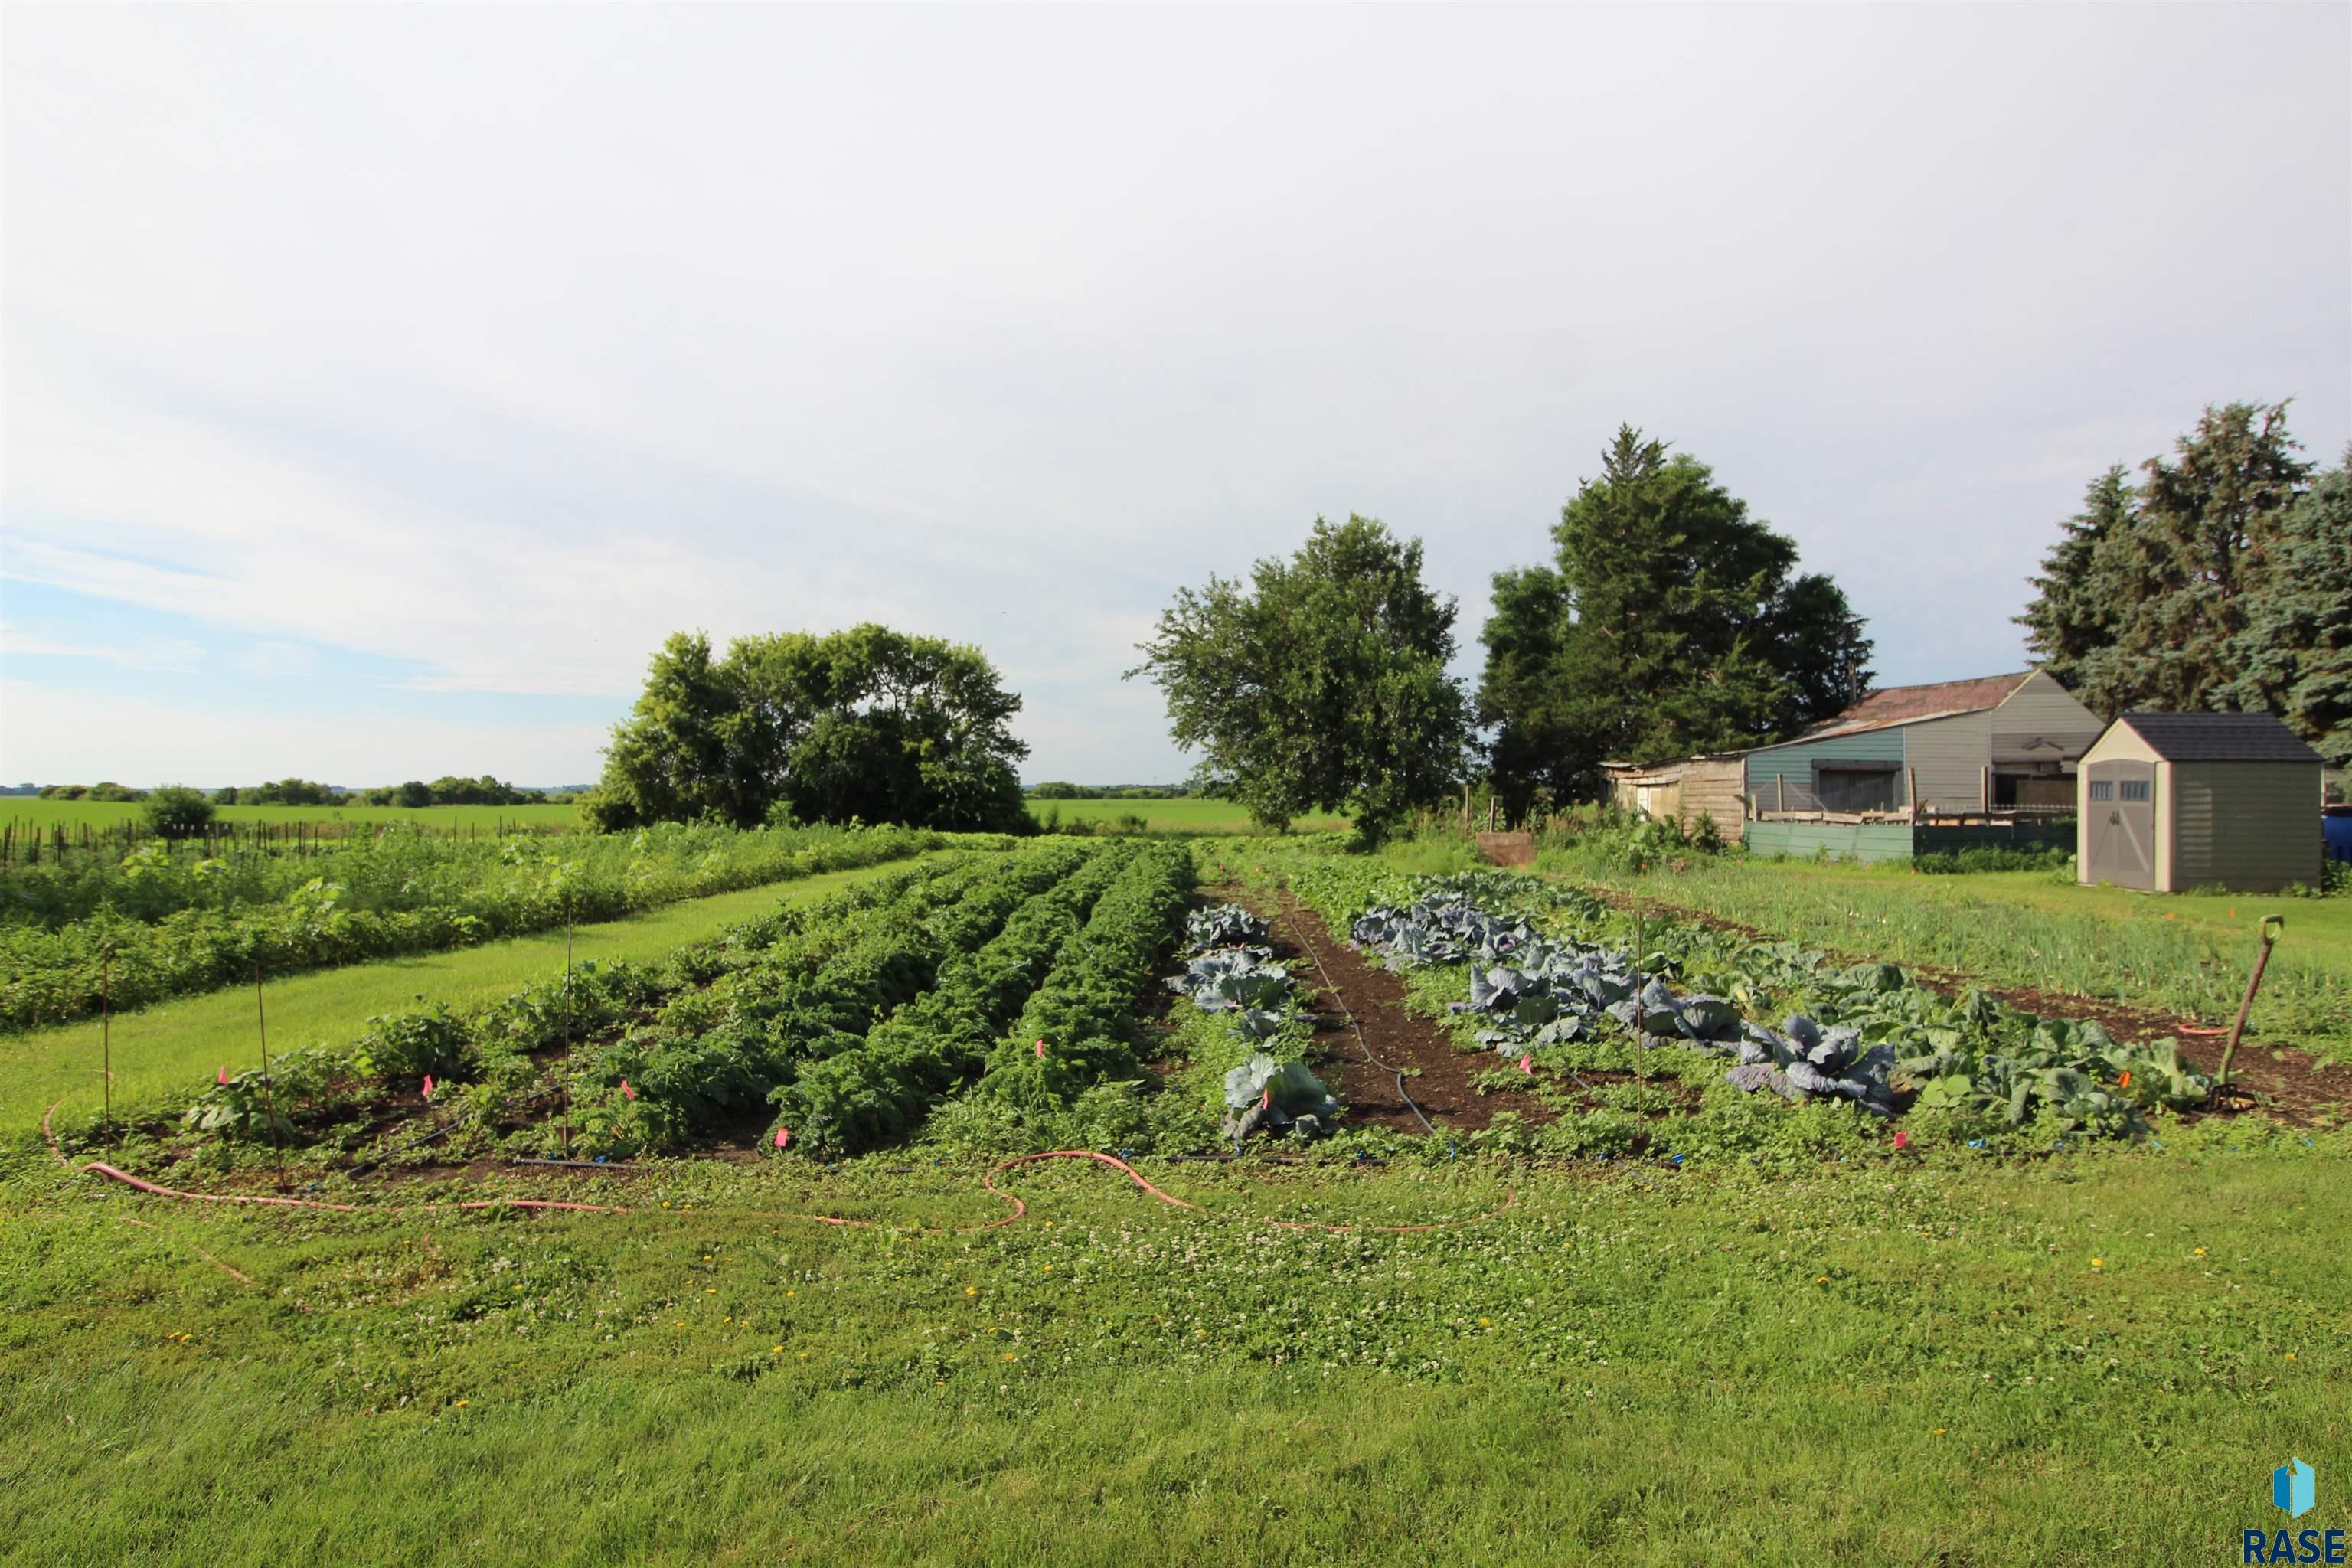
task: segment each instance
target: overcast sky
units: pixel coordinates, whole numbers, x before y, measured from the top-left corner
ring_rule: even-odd
[[[1491,573],[1544,558],[1559,508],[1622,420],[1698,455],[1869,616],[1883,682],[1955,679],[2021,667],[2022,581],[2093,474],[2161,451],[2210,401],[2286,398],[2311,456],[2335,461],[2352,428],[2352,7],[2315,5],[1455,8],[26,7],[5,12],[0,216],[0,780],[222,783],[299,773],[353,785],[484,770],[529,784],[586,781],[664,635],[835,628],[865,619],[979,643],[1024,696],[1030,779],[1181,777],[1156,690],[1118,676],[1175,588],[1296,547],[1314,516],[1363,512],[1423,539],[1474,673]]]

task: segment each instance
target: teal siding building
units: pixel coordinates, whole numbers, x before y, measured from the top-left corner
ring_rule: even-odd
[[[1747,752],[1748,846],[1758,853],[1810,857],[1822,852],[1874,861],[1992,844],[2073,847],[2074,773],[2076,763],[2104,726],[2045,672],[2032,672],[1874,691],[1843,713],[1786,742]]]

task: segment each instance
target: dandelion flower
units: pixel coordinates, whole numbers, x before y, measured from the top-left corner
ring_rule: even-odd
[[[1933,1430],[1933,1436],[1940,1437],[1946,1435],[1947,1429],[1939,1427]]]
[[[2090,1260],[2092,1268],[2102,1268],[2104,1266],[2104,1259],[2099,1258],[2095,1258]]]
[[[1815,1284],[1826,1284],[1830,1282],[1830,1277],[1824,1274],[1817,1277]]]
[[[968,1297],[976,1297],[977,1293],[976,1287],[969,1286],[965,1287],[965,1292]]]
[[[470,1400],[461,1398],[455,1401],[455,1406],[461,1407],[467,1405]]]
[[[780,1355],[782,1352],[783,1346],[778,1345],[772,1348],[772,1355]]]
[[[2296,1352],[2290,1352],[2285,1353],[2284,1359],[2291,1361],[2296,1359]]]
[[[2202,1247],[2199,1247],[2194,1249],[2194,1255],[2200,1257],[2207,1255],[2207,1248]]]

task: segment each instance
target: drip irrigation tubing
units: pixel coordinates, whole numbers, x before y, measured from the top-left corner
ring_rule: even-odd
[[[1314,962],[1327,991],[1339,1005],[1366,1059],[1377,1068],[1388,1072],[1395,1079],[1400,1098],[1432,1137],[1436,1136],[1436,1130],[1408,1091],[1402,1071],[1381,1060],[1371,1052],[1355,1013],[1324,965],[1318,951],[1307,938],[1297,917],[1296,901],[1286,902],[1284,912],[1301,945]]]
[[[306,1209],[353,1214],[395,1214],[425,1210],[482,1211],[509,1209],[620,1215],[635,1212],[625,1206],[514,1198],[399,1205],[354,1205],[277,1195],[192,1193],[145,1181],[102,1162],[89,1162],[78,1169],[67,1159],[51,1129],[51,1118],[62,1099],[43,1114],[42,1131],[61,1168],[69,1173],[95,1174],[150,1195],[182,1201]],[[982,1173],[983,1189],[1012,1206],[1013,1213],[983,1225],[954,1228],[950,1234],[968,1234],[1001,1228],[1024,1217],[1029,1211],[1025,1200],[997,1186],[995,1177],[1013,1167],[1049,1160],[1079,1159],[1115,1168],[1148,1194],[1169,1206],[1203,1214],[1202,1206],[1166,1193],[1121,1158],[1095,1151],[1064,1150],[1017,1155],[1000,1162]],[[1432,1232],[1482,1223],[1516,1208],[1518,1189],[1508,1188],[1504,1203],[1490,1212],[1465,1219],[1414,1225],[1342,1225],[1276,1219],[1244,1221],[1287,1229],[1346,1233],[1360,1231],[1396,1234]],[[742,1217],[806,1221],[843,1228],[877,1228],[887,1222],[800,1212],[780,1213],[740,1210]]]

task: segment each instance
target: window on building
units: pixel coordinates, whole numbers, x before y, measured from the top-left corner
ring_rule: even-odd
[[[2099,802],[2111,801],[2114,797],[2114,782],[2110,780],[2095,780],[2091,782],[2088,787],[2088,794],[2091,800]]]
[[[1815,793],[1824,812],[1884,812],[1895,810],[1900,803],[1900,766],[1896,763],[1815,763]]]
[[[2123,801],[2146,803],[2152,799],[2152,784],[2150,780],[2119,780],[2119,799]]]

